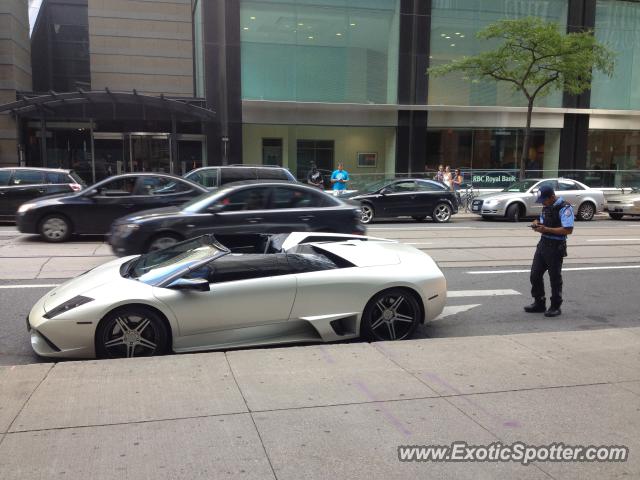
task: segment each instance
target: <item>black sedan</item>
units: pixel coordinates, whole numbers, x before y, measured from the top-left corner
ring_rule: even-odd
[[[453,214],[458,212],[458,203],[456,194],[448,189],[445,185],[431,180],[417,179],[397,179],[395,180],[384,180],[368,185],[362,190],[349,195],[350,200],[360,202],[362,214],[362,222],[366,224],[373,222],[374,218],[382,218],[406,216],[412,217],[417,221],[423,221],[427,216],[439,223],[448,222]]]
[[[178,207],[158,209],[119,219],[113,225],[108,239],[115,253],[121,256],[142,253],[167,247],[185,239],[211,233],[227,236],[266,233],[287,233],[297,231],[311,231],[356,234],[365,234],[365,228],[360,221],[360,210],[314,188],[303,185],[281,182],[248,181],[229,184],[216,191]]]
[[[46,240],[52,242],[63,242],[73,234],[106,234],[115,219],[137,211],[182,204],[195,197],[208,193],[207,189],[195,183],[173,175],[153,173],[131,173],[108,178],[76,194],[47,197],[23,204],[19,208],[16,218],[18,229],[23,233],[38,233]]]

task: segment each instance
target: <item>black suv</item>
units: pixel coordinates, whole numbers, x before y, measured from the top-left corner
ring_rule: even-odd
[[[38,197],[55,194],[77,192],[81,190],[86,186],[83,180],[74,172],[70,170],[21,167],[0,168],[0,221],[13,221],[17,210],[21,204]]]
[[[266,180],[271,181],[278,180],[296,182],[296,180],[289,170],[283,167],[263,165],[258,166],[238,165],[230,165],[226,166],[220,166],[204,167],[193,170],[184,175],[184,177],[205,187],[210,189],[219,187],[226,184],[238,181],[253,180]]]

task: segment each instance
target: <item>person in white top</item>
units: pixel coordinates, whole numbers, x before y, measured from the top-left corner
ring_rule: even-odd
[[[445,169],[443,182],[450,190],[452,187],[452,173],[450,168],[451,167],[447,165]]]

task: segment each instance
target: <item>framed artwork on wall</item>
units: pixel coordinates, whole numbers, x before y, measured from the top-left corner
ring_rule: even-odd
[[[357,152],[357,166],[360,168],[375,168],[377,165],[377,152]]]

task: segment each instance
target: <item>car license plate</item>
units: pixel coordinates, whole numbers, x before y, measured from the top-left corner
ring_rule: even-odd
[[[473,205],[472,207],[472,211],[478,211],[480,210],[480,206],[478,205]]]

